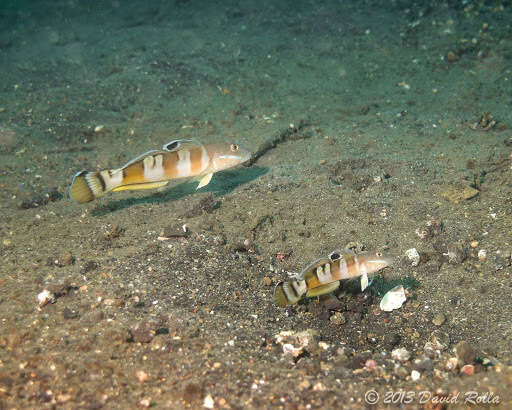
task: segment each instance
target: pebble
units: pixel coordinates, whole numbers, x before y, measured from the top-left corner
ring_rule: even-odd
[[[73,262],[73,257],[70,251],[62,251],[64,252],[60,253],[54,263],[58,266],[67,266],[72,264]]]
[[[472,375],[475,373],[475,368],[474,366],[470,364],[465,364],[461,369],[461,374]]]
[[[420,256],[416,248],[411,248],[406,251],[406,255],[410,262],[411,262],[411,266],[418,266],[418,265],[420,261]]]
[[[329,318],[330,322],[335,325],[341,325],[345,323],[346,321],[345,316],[340,312],[336,312]]]
[[[431,335],[431,340],[435,349],[441,351],[445,350],[449,347],[450,343],[450,339],[448,334],[440,331],[439,330],[435,330]]]
[[[142,370],[138,370],[135,375],[136,375],[137,380],[142,384],[146,382],[148,377],[148,376],[146,372]]]
[[[476,357],[476,352],[474,348],[468,343],[465,341],[461,341],[456,345],[455,350],[456,355],[457,359],[462,363],[460,364],[469,364],[473,363]]]
[[[421,377],[421,373],[416,370],[413,370],[411,373],[411,377],[412,381],[418,381]]]
[[[441,326],[445,321],[446,320],[446,316],[442,313],[437,313],[432,320],[432,323],[437,326]]]
[[[454,264],[452,265],[457,265],[461,263],[466,259],[467,255],[466,249],[465,248],[461,243],[457,242],[452,242],[447,245],[447,255],[449,263]]]
[[[484,249],[480,249],[478,252],[478,257],[479,261],[484,262],[487,256],[487,251]]]
[[[494,258],[495,266],[495,270],[500,270],[506,267],[511,266],[512,263],[511,252],[510,250],[503,251],[501,250],[497,250]]]
[[[407,362],[410,358],[410,353],[407,349],[403,348],[398,348],[393,350],[391,355],[393,359],[399,360],[401,362]]]
[[[479,194],[478,190],[468,186],[462,187],[452,186],[447,189],[441,193],[441,196],[446,199],[455,204],[459,204],[459,203],[472,198]]]
[[[438,354],[437,355],[437,350],[435,347],[433,342],[426,342],[424,346],[424,352],[426,356],[432,359],[436,358]]]
[[[299,389],[303,391],[309,389],[311,387],[311,383],[306,379],[299,383]]]
[[[424,357],[416,359],[413,362],[413,366],[416,370],[421,371],[429,371],[433,369],[433,361],[428,357]]]
[[[151,342],[155,335],[156,331],[159,326],[157,322],[153,320],[142,320],[135,325],[132,329],[132,334],[134,342],[141,343],[147,343]]]
[[[186,237],[190,234],[190,230],[186,224],[176,223],[178,224],[173,224],[168,226],[164,228],[160,234],[162,238],[181,238]]]
[[[204,398],[203,404],[203,408],[204,407],[208,409],[213,409],[214,407],[214,401],[213,397],[209,394]]]
[[[450,357],[445,364],[445,370],[449,371],[453,371],[457,368],[458,364],[458,361],[456,357]]]
[[[202,393],[202,389],[200,385],[197,383],[191,382],[186,385],[184,390],[183,393],[183,401],[187,404],[191,404],[199,402],[201,398]]]
[[[272,281],[270,277],[266,276],[263,279],[263,284],[264,282],[265,286],[270,286],[272,285]]]

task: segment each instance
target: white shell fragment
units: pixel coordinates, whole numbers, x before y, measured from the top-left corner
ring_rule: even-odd
[[[40,307],[44,306],[49,303],[54,303],[55,301],[55,295],[51,292],[46,289],[45,289],[37,295],[37,301]]]
[[[405,292],[402,285],[398,285],[386,293],[381,301],[380,305],[380,309],[384,311],[388,312],[392,311],[401,307],[406,300]]]
[[[368,286],[369,285],[368,276],[367,274],[363,274],[361,277],[361,291],[363,292]]]
[[[406,251],[406,255],[411,262],[411,266],[416,266],[419,264],[420,260],[420,256],[416,248],[411,248]]]

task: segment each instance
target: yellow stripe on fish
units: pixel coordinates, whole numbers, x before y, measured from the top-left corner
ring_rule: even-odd
[[[69,191],[69,196],[77,202],[82,203],[89,202],[111,191],[150,189],[164,186],[171,180],[190,177],[196,177],[199,181],[197,189],[207,185],[215,172],[221,171],[235,166],[249,160],[251,153],[232,143],[205,145],[195,140],[182,139],[169,142],[163,146],[162,150],[151,150],[137,157],[118,169],[95,172],[80,171],[74,175]]]
[[[274,302],[280,307],[296,304],[303,296],[313,297],[329,293],[335,290],[339,287],[341,280],[353,278],[363,275],[374,273],[391,264],[392,260],[390,257],[384,256],[379,252],[356,254],[349,250],[338,250],[333,252],[326,258],[322,258],[317,260],[304,269],[299,275],[286,281],[280,282],[276,285],[274,292]]]

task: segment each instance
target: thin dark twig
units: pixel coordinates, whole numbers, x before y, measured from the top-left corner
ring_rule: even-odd
[[[270,150],[274,148],[278,145],[290,141],[295,140],[306,139],[311,137],[310,133],[305,132],[307,127],[310,126],[310,122],[305,120],[300,120],[298,125],[292,125],[283,130],[279,131],[275,136],[261,144],[258,149],[244,165],[249,166],[253,165],[260,157],[264,155]]]

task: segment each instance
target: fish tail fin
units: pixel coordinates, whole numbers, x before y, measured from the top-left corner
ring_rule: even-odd
[[[295,304],[299,301],[306,292],[306,285],[304,281],[287,280],[289,281],[282,281],[277,284],[274,291],[273,298],[276,305],[280,307],[284,307]]]
[[[94,172],[80,171],[74,175],[71,185],[68,192],[70,198],[79,203],[84,203],[92,201],[107,192],[106,185],[103,176],[98,172]]]

